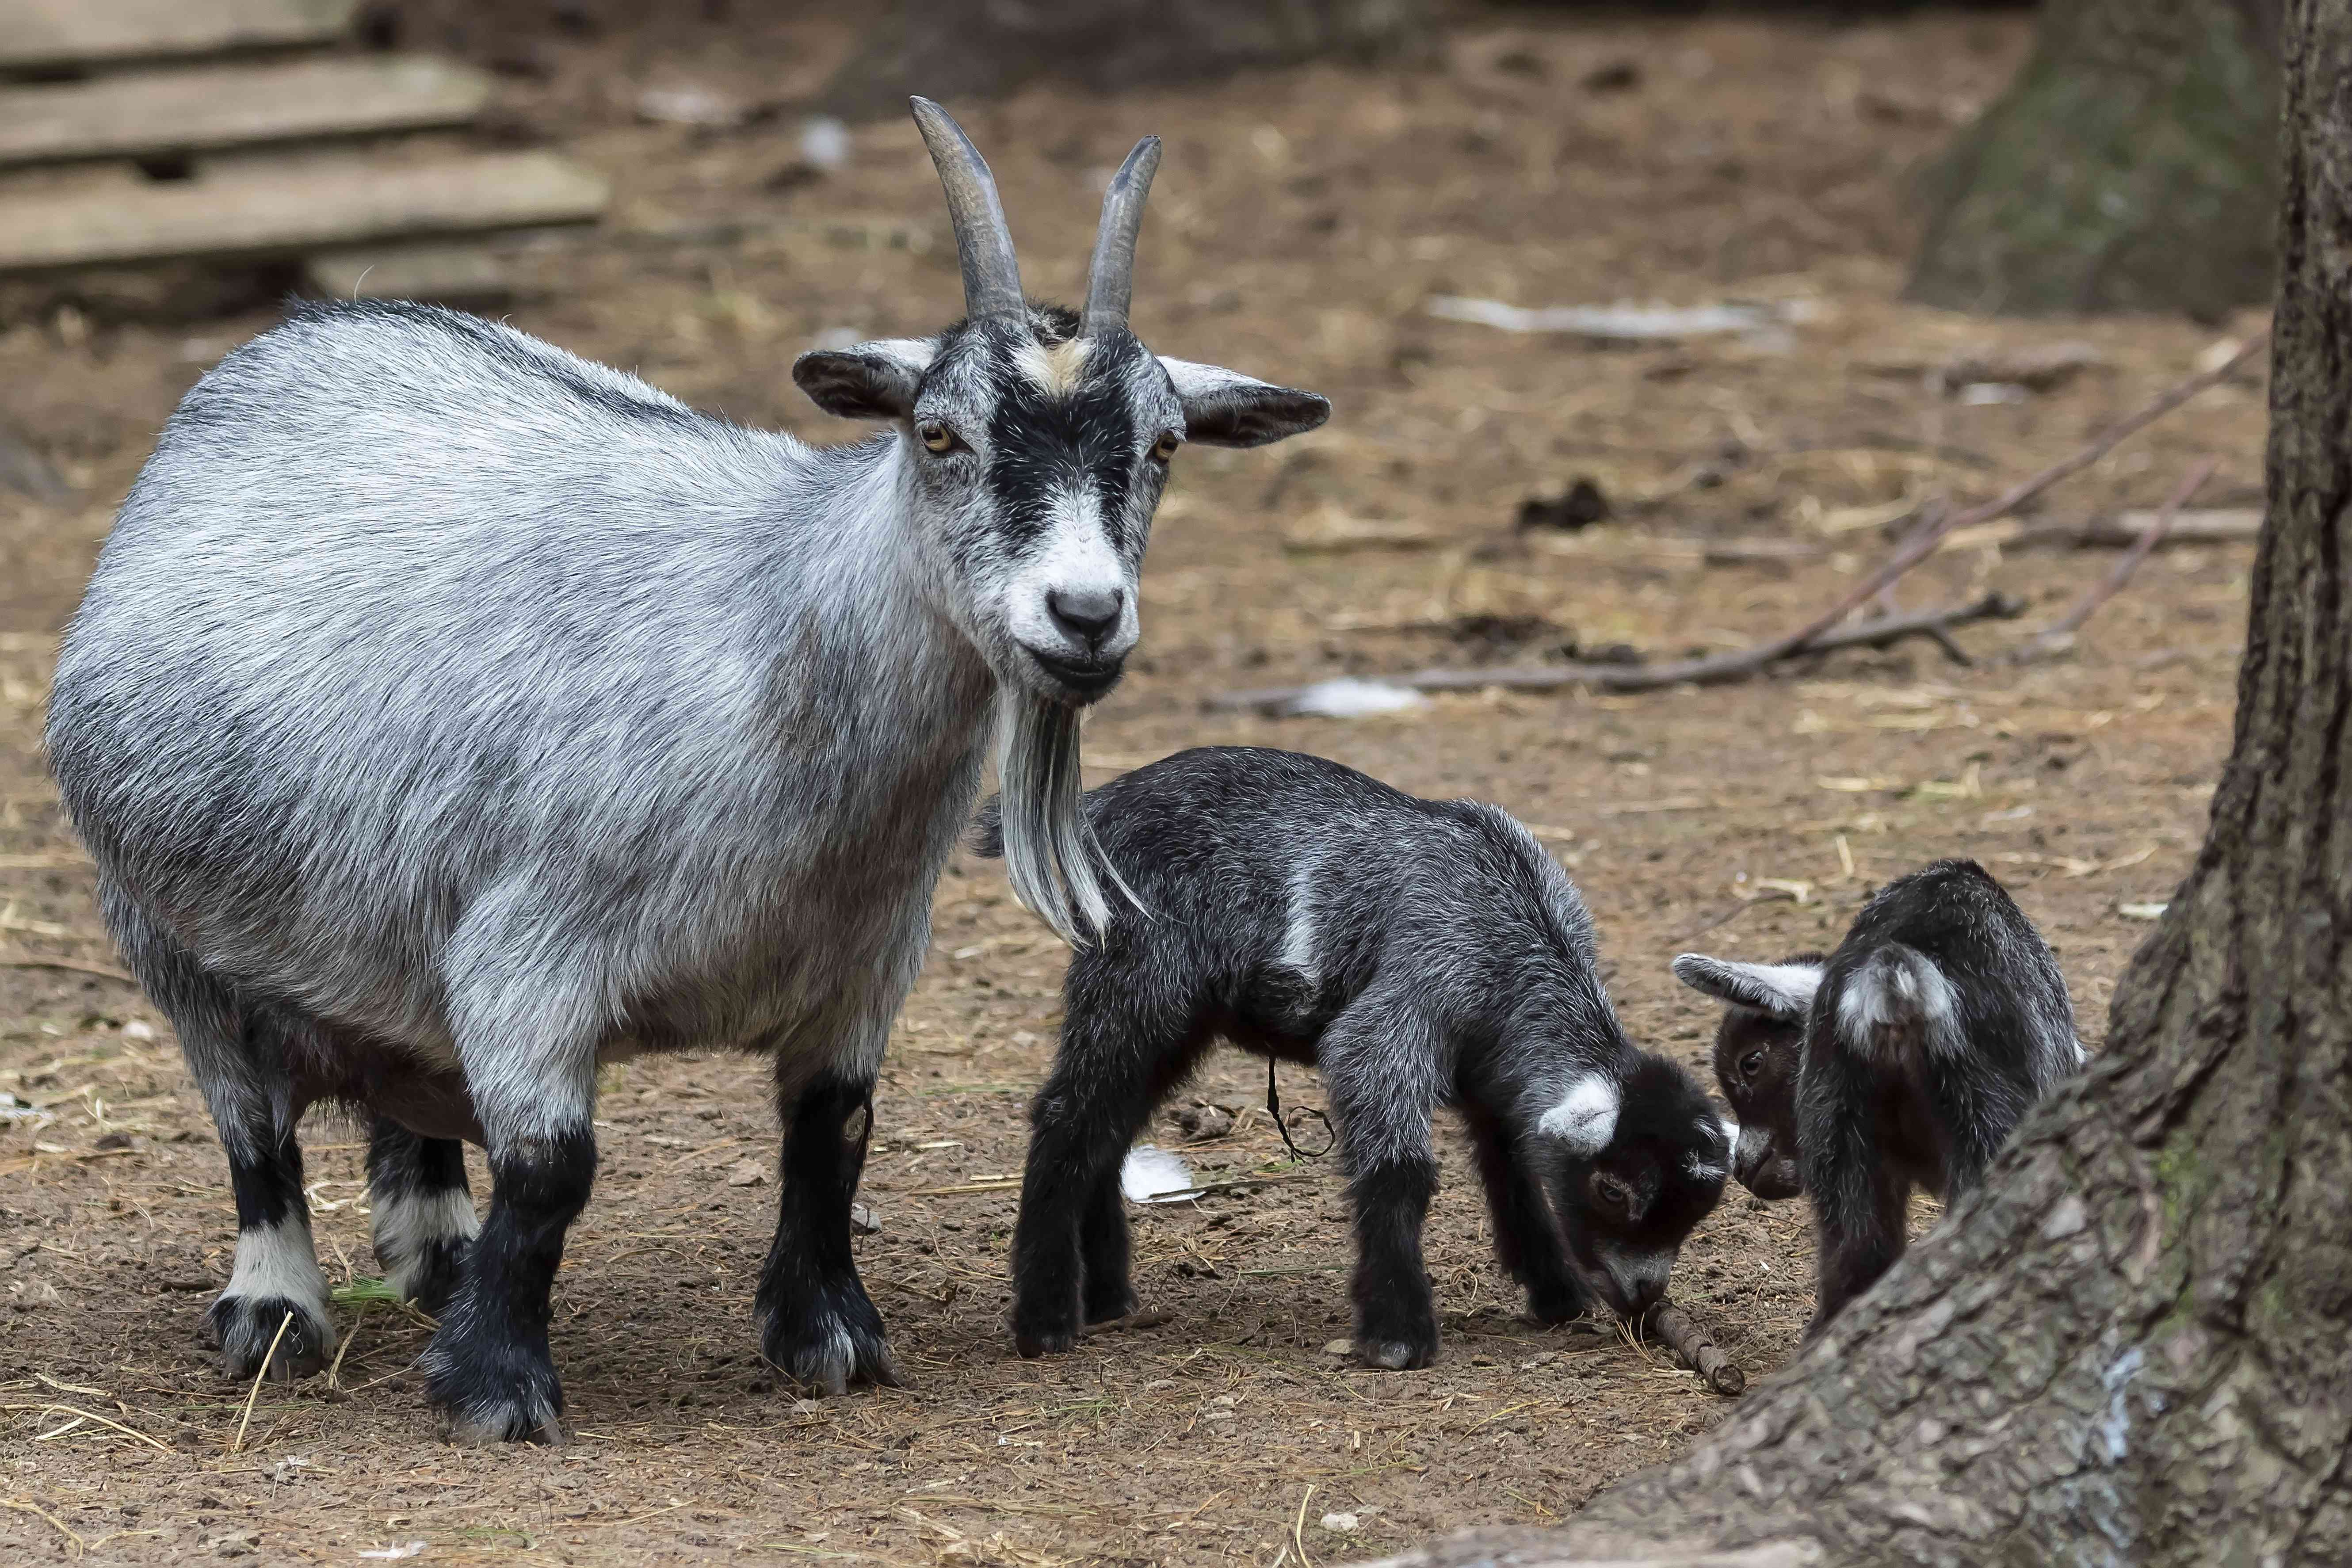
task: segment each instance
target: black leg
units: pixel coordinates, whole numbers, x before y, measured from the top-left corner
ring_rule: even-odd
[[[1130,1279],[1130,1236],[1118,1170],[1114,1169],[1097,1180],[1080,1224],[1080,1245],[1084,1279],[1082,1304],[1084,1319],[1090,1325],[1126,1316],[1136,1310],[1137,1299]]]
[[[1810,1051],[1800,1085],[1800,1152],[1805,1189],[1813,1205],[1817,1242],[1817,1310],[1804,1336],[1808,1342],[1818,1337],[1853,1299],[1869,1289],[1905,1251],[1910,1182],[1892,1162],[1874,1081],[1867,1069],[1839,1050]]]
[[[394,1291],[429,1314],[443,1312],[463,1278],[465,1260],[479,1227],[473,1205],[461,1145],[454,1140],[426,1139],[380,1115],[373,1120],[367,1160],[374,1249],[380,1268]]]
[[[828,1076],[797,1089],[785,1104],[778,1226],[757,1297],[764,1354],[781,1372],[803,1386],[838,1395],[854,1383],[899,1386],[903,1381],[889,1352],[881,1320],[858,1278],[852,1251],[849,1211],[862,1172],[871,1131],[871,1078],[854,1082]]]
[[[454,1438],[467,1443],[507,1441],[562,1442],[563,1400],[548,1342],[551,1287],[569,1226],[585,1205],[593,1185],[597,1158],[592,1128],[582,1124],[550,1135],[495,1138],[489,1160],[494,1189],[488,1216],[472,1246],[463,1285],[450,1300],[423,1362],[432,1396],[447,1412]]]
[[[1433,1295],[1423,1262],[1421,1231],[1438,1181],[1429,1124],[1440,1095],[1439,1064],[1446,1058],[1442,1037],[1402,994],[1369,993],[1358,998],[1327,1028],[1318,1045],[1318,1062],[1338,1131],[1338,1151],[1349,1173],[1358,1253],[1353,1282],[1357,1355],[1368,1364],[1397,1371],[1426,1367],[1437,1358],[1439,1341]]]
[[[239,1382],[252,1378],[267,1360],[269,1377],[286,1382],[320,1369],[332,1342],[325,1279],[317,1264],[303,1190],[302,1158],[293,1131],[303,1108],[288,1073],[288,1046],[300,1021],[255,1003],[203,965],[121,887],[101,879],[100,899],[108,924],[142,985],[172,1019],[191,1074],[210,1108],[227,1162],[239,1225],[231,1280],[205,1314],[205,1335],[224,1352],[224,1372]]]
[[[1427,1367],[1437,1358],[1439,1339],[1433,1294],[1422,1255],[1421,1231],[1438,1181],[1433,1161],[1381,1162],[1360,1172],[1349,1185],[1354,1207],[1358,1258],[1353,1279],[1357,1354],[1367,1363],[1393,1371]]]
[[[1554,1325],[1580,1316],[1591,1308],[1590,1297],[1569,1266],[1557,1221],[1536,1172],[1528,1168],[1526,1145],[1502,1119],[1482,1105],[1468,1103],[1464,1108],[1495,1228],[1496,1253],[1504,1267],[1527,1291],[1531,1314],[1541,1322]]]
[[[277,1132],[265,1123],[224,1132],[238,1218],[238,1234],[232,1280],[206,1314],[206,1333],[221,1347],[226,1374],[239,1381],[252,1378],[267,1360],[271,1380],[288,1383],[322,1369],[334,1341],[327,1315],[326,1281],[317,1264],[303,1190],[302,1154],[291,1131]]]
[[[1208,1042],[1193,1023],[1189,998],[1155,993],[1152,975],[1135,963],[1119,932],[1074,959],[1065,983],[1065,1019],[1055,1068],[1031,1107],[1032,1133],[1013,1249],[1015,1347],[1024,1358],[1066,1352],[1074,1345],[1081,1324],[1123,1315],[1133,1309],[1127,1224],[1118,1181],[1126,1152],[1160,1099],[1192,1068]]]

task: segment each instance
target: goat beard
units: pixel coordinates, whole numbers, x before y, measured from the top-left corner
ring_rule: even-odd
[[[999,763],[1003,856],[1014,896],[1074,947],[1084,948],[1107,930],[1113,914],[1108,885],[1140,912],[1143,905],[1107,859],[1082,808],[1080,709],[1009,689],[1004,692]]]

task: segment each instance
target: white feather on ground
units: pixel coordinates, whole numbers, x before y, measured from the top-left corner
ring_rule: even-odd
[[[1122,1191],[1128,1200],[1139,1205],[1176,1201],[1196,1190],[1193,1173],[1181,1158],[1148,1143],[1132,1147],[1123,1163],[1120,1175]]]
[[[1313,685],[1297,693],[1284,708],[1284,712],[1297,716],[1348,718],[1399,711],[1422,706],[1427,700],[1418,692],[1391,684],[1340,677]]]

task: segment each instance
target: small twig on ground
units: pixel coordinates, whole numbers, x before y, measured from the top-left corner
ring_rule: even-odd
[[[106,965],[67,958],[26,956],[0,956],[0,968],[43,968],[92,974],[120,981],[135,983],[135,977],[123,970]]]
[[[31,1501],[0,1499],[0,1508],[32,1514],[46,1521],[67,1539],[72,1557],[79,1558],[84,1554],[88,1544],[84,1539],[47,1510]]]
[[[1303,1528],[1308,1504],[1316,1489],[1310,1483],[1302,1497],[1293,1531],[1293,1544],[1302,1568],[1314,1568],[1303,1545]]]
[[[362,1300],[351,1328],[347,1332],[330,1369],[326,1384],[328,1391],[338,1390],[340,1370],[347,1353],[367,1315],[367,1310],[372,1302],[368,1300]]]
[[[1663,1340],[1717,1394],[1736,1397],[1746,1390],[1744,1373],[1724,1354],[1682,1309],[1672,1302],[1661,1300],[1643,1317],[1643,1329]]]
[[[2209,458],[2193,467],[2135,542],[2101,582],[2090,588],[2062,618],[2026,638],[2011,655],[2012,661],[2023,663],[2045,658],[2071,647],[2080,628],[2110,598],[2125,587],[2140,564],[2168,531],[2180,509],[2208,481],[2217,466],[2217,460]]]
[[[1750,679],[1785,658],[1853,645],[1881,646],[1901,636],[1927,636],[1965,664],[1948,631],[1964,620],[2021,613],[2021,606],[1995,594],[1969,607],[1911,617],[1883,616],[1856,627],[1841,629],[1846,618],[1937,551],[1957,531],[2002,518],[2048,488],[2090,467],[2130,436],[2234,374],[2244,363],[2269,345],[2269,331],[2255,334],[2225,363],[2182,381],[2095,437],[2076,452],[2019,482],[1989,501],[1959,511],[1932,506],[1888,559],[1851,587],[1832,606],[1796,631],[1746,648],[1700,658],[1643,666],[1570,664],[1549,667],[1423,670],[1391,682],[1419,691],[1499,688],[1544,691],[1577,684],[1605,691],[1633,692],[1684,684],[1706,684]],[[1253,709],[1280,712],[1307,687],[1217,694],[1203,703],[1210,710]]]
[[[240,1452],[257,1398],[262,1381],[268,1374],[270,1362],[292,1321],[294,1312],[289,1309],[284,1315],[257,1372],[231,1450],[232,1454]]]

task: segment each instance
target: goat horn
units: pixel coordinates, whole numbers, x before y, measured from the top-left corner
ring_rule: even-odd
[[[1081,332],[1089,337],[1127,326],[1131,298],[1136,242],[1149,190],[1160,156],[1160,139],[1151,135],[1139,142],[1108,185],[1105,196],[1095,250],[1090,264],[1087,297]]]
[[[975,320],[1020,318],[1025,310],[1013,247],[994,182],[986,162],[957,122],[935,101],[918,96],[911,99],[912,112],[942,181],[959,253],[968,316]]]

